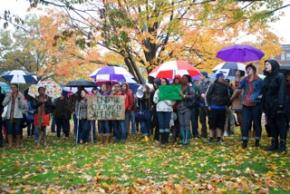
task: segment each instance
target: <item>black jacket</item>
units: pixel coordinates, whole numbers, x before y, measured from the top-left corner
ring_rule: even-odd
[[[54,109],[54,107],[52,103],[52,101],[50,97],[46,96],[47,97],[47,101],[45,103],[45,113],[48,114],[52,113]],[[38,95],[33,101],[32,105],[33,104],[32,108],[33,107],[36,111],[35,110],[35,114],[38,113],[38,107],[42,105],[41,101],[40,103],[38,99],[40,98],[39,97]]]
[[[283,74],[279,72],[279,63],[274,60],[266,60],[268,61],[265,61],[270,63],[272,67],[272,72],[270,73],[263,71],[266,76],[262,90],[263,97],[262,100],[263,108],[266,114],[270,115],[274,115],[279,111],[283,113],[286,105],[287,94],[286,93],[286,82],[285,78]]]
[[[60,97],[58,98],[54,101],[54,115],[56,118],[65,119],[69,119],[71,115],[71,111],[69,101],[67,97],[66,99],[66,97],[62,99]]]
[[[214,105],[222,106],[226,106],[229,104],[230,100],[230,88],[228,84],[226,83],[221,83],[217,81],[216,81],[212,84],[211,84],[206,95],[207,102],[209,106]]]

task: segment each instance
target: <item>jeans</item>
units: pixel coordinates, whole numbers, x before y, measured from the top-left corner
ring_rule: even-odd
[[[198,107],[194,107],[191,111],[191,119],[192,131],[193,137],[197,137],[199,136],[198,127],[198,121],[199,111]]]
[[[104,120],[100,120],[99,123],[99,133],[104,135],[105,134],[110,134],[111,130],[110,129],[109,121]]]
[[[178,116],[180,128],[181,143],[184,144],[189,144],[190,140],[190,127],[191,111],[189,110],[187,110],[183,112],[178,112]]]
[[[252,123],[253,121],[255,133],[255,138],[256,140],[260,140],[262,131],[261,130],[261,119],[262,113],[260,105],[258,105],[251,107],[243,106],[242,111],[242,140],[246,140],[247,141],[249,137],[249,132],[251,129]]]
[[[208,134],[207,131],[207,120],[206,118],[208,114],[208,108],[205,106],[201,106],[199,110],[199,117],[201,125],[201,136],[205,138],[206,138]]]
[[[150,130],[152,125],[151,124],[151,112],[148,110],[144,110],[145,118],[146,119],[142,119],[140,122],[141,126],[141,132],[143,136],[148,136],[150,134]]]
[[[127,137],[127,131],[125,125],[125,120],[117,120],[119,121],[114,121],[113,126],[114,126],[115,136],[117,142],[121,141],[125,141]]]
[[[97,141],[97,137],[96,134],[97,136],[96,131],[96,121],[95,120],[91,120],[87,122],[89,122],[89,137],[92,133],[93,138],[93,142],[96,142]]]
[[[31,121],[27,123],[27,135],[28,137],[33,136],[34,132],[34,126],[33,121]]]
[[[21,133],[21,125],[22,119],[18,119],[14,118],[13,120],[7,120],[7,134],[10,135],[20,135]]]
[[[90,130],[89,125],[89,121],[85,119],[81,119],[77,122],[79,122],[79,127],[77,124],[76,128],[77,126],[77,142],[80,143],[81,139],[84,143],[87,142],[88,142],[89,132]]]
[[[169,128],[170,128],[169,124],[170,126],[171,114],[173,112],[157,112],[157,116],[159,128],[159,132],[162,133],[168,133],[170,132]]]
[[[57,137],[60,137],[61,135],[61,131],[63,131],[63,132],[65,136],[65,137],[69,137],[69,119],[57,118],[55,118],[55,120],[57,131]]]
[[[125,128],[126,126],[128,133],[130,128],[131,129],[131,133],[134,134],[136,134],[136,127],[135,116],[135,112],[133,111],[126,111],[125,116]],[[130,121],[131,123],[131,128],[130,125]]]
[[[34,130],[34,140],[36,144],[42,143],[43,144],[47,143],[46,142],[46,127],[44,126],[42,127],[35,127]]]

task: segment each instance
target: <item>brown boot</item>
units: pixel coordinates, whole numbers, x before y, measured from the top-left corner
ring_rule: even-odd
[[[21,142],[21,135],[16,135],[16,147],[19,148],[20,148]]]
[[[8,144],[8,148],[12,148],[13,144],[13,136],[11,135],[7,135]]]

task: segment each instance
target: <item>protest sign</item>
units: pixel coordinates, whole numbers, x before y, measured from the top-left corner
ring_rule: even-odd
[[[161,85],[159,88],[159,100],[180,100],[182,99],[180,95],[181,87],[181,85]]]
[[[87,96],[88,102],[88,109],[87,107],[88,113],[88,119],[91,120],[124,120],[125,118],[125,97],[123,96],[89,96],[88,98]]]

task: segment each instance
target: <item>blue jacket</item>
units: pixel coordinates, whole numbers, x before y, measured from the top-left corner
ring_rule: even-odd
[[[253,92],[250,96],[251,101],[256,104],[256,103],[260,102],[261,98],[258,98],[261,94],[263,86],[263,80],[257,77],[258,78],[253,81]],[[244,100],[249,89],[248,79],[250,78],[246,77],[245,78],[241,80],[240,85],[240,89],[243,89],[244,91],[242,97],[242,102],[244,102]]]

